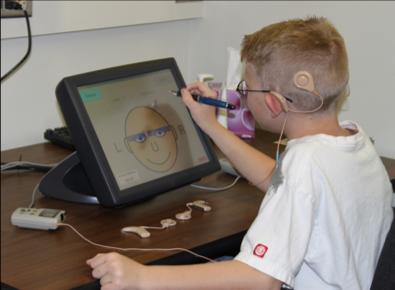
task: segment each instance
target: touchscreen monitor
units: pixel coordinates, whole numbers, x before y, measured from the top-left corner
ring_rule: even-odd
[[[219,169],[219,164],[207,137],[194,123],[182,99],[173,95],[170,91],[182,88],[185,84],[173,57],[101,70],[63,78],[56,90],[58,101],[84,170],[100,203],[106,206],[117,206],[134,203],[195,181]]]

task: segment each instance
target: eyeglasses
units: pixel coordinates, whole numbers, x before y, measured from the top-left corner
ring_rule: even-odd
[[[248,94],[248,92],[258,92],[269,93],[272,91],[267,89],[257,90],[251,90],[247,88],[247,84],[245,80],[241,80],[237,86],[236,90],[242,97],[247,98]],[[288,101],[292,103],[293,101],[290,99],[284,96],[284,98]]]

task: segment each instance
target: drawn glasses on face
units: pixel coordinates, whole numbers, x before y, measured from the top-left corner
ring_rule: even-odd
[[[156,137],[162,137],[166,135],[167,133],[168,132],[172,130],[172,126],[171,125],[167,125],[162,127],[150,130],[145,131],[135,134],[128,136],[125,139],[125,141],[132,142],[142,143],[146,141],[148,138],[153,136]]]

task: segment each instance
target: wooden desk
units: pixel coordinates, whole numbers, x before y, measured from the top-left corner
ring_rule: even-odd
[[[222,245],[226,245],[233,241],[239,242],[255,217],[264,194],[242,179],[232,188],[226,191],[214,193],[204,191],[187,186],[159,196],[140,204],[121,209],[108,209],[100,206],[77,204],[42,197],[38,197],[35,207],[57,208],[67,210],[66,222],[74,226],[86,237],[98,243],[120,247],[170,248],[179,247],[197,250],[201,253],[211,255],[215,254],[222,255],[228,249],[222,249]],[[84,262],[97,253],[107,251],[88,244],[66,227],[52,232],[16,228],[10,224],[10,216],[16,207],[25,207],[29,205],[33,188],[42,178],[43,172],[25,172],[1,173],[1,281],[22,290],[49,289],[59,290],[72,288],[93,282],[90,269]],[[153,232],[150,238],[142,240],[133,235],[125,235],[119,232],[122,227],[130,225],[158,225],[162,218],[173,217],[175,213],[185,210],[185,204],[196,199],[207,200],[213,208],[212,212],[205,213],[194,211],[192,220],[178,223],[175,227],[161,231]],[[47,143],[1,152],[1,162],[17,161],[21,156],[23,160],[44,163],[57,163],[72,152]],[[174,252],[128,252],[127,255],[142,263],[154,263],[175,254]],[[258,131],[254,145],[273,156],[275,149],[273,142],[277,136]],[[215,186],[228,185],[234,178],[219,172],[201,180],[201,184]],[[385,164],[393,179],[395,176],[395,160],[385,159]],[[189,255],[185,254],[182,259],[188,262]],[[209,251],[215,248],[215,253]]]
[[[224,243],[228,237],[241,237],[254,219],[264,194],[244,180],[240,180],[233,188],[223,192],[208,192],[187,186],[156,197],[140,204],[121,209],[110,209],[94,205],[76,204],[39,196],[34,207],[66,209],[66,222],[74,226],[86,237],[98,243],[120,247],[169,248],[180,247],[197,250],[204,254],[210,254],[205,245],[215,246],[216,241]],[[1,173],[1,281],[19,289],[70,289],[93,281],[90,270],[85,261],[97,253],[107,251],[91,245],[84,241],[68,228],[60,228],[53,232],[17,228],[10,224],[10,216],[16,207],[25,207],[29,205],[33,189],[42,177],[42,172],[21,172]],[[214,209],[206,213],[194,211],[192,220],[178,223],[175,227],[160,231],[151,231],[151,237],[143,240],[134,235],[126,235],[119,232],[122,227],[130,225],[144,225],[159,226],[159,221],[164,218],[173,217],[177,213],[185,210],[185,203],[199,199],[207,200]],[[1,153],[1,162],[18,161],[21,155],[23,160],[42,163],[56,163],[66,157],[71,151],[47,143],[5,151]],[[151,263],[175,254],[175,252],[128,252],[127,255],[142,263]],[[198,182],[210,186],[223,186],[232,182],[234,178],[224,173],[218,172]],[[260,147],[273,154],[275,147],[272,142],[277,138],[269,134],[260,134],[257,139]],[[185,259],[191,257],[186,253]]]

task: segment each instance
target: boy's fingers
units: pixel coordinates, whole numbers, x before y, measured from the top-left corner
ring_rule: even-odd
[[[186,88],[188,90],[194,89],[198,89],[199,88],[199,84],[202,84],[199,82],[195,82],[188,84]]]
[[[201,94],[210,97],[215,97],[215,93],[205,84],[201,82],[195,82],[190,84],[185,88],[189,91],[196,91]]]
[[[107,269],[106,265],[103,264],[99,266],[94,268],[92,272],[92,276],[95,278],[100,279],[106,275],[108,271],[108,267]]]
[[[102,254],[97,254],[97,255],[90,259],[86,261],[88,265],[92,267],[93,268],[97,267],[99,265],[104,263],[105,261],[106,255]]]
[[[188,107],[192,106],[194,101],[190,93],[187,89],[183,88],[184,89],[181,89],[182,98],[184,102],[187,106]]]
[[[112,278],[111,275],[107,274],[108,275],[105,275],[100,278],[100,282],[101,286],[107,285],[108,284],[112,282]]]

